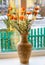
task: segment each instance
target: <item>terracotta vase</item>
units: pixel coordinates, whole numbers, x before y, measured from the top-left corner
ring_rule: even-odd
[[[28,43],[27,36],[29,34],[21,34],[21,41],[18,45],[18,54],[21,64],[28,64],[29,63],[29,59],[31,55],[31,53],[32,45]]]

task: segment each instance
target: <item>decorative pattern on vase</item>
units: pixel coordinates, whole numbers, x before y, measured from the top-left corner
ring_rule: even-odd
[[[19,45],[18,46],[18,54],[20,58],[20,62],[23,64],[25,64],[29,63],[29,59],[31,55],[31,53],[32,45],[28,43],[27,39],[27,35],[22,35],[21,37],[22,39]]]

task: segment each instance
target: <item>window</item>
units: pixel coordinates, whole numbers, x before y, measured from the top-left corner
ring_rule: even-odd
[[[3,5],[6,5],[6,0],[3,0]]]
[[[45,6],[45,0],[41,0],[42,4],[42,6]]]
[[[2,0],[0,0],[0,4],[2,4]]]
[[[18,0],[15,0],[16,7],[18,8]]]
[[[42,5],[40,6],[45,6],[45,0],[36,0],[36,3]]]

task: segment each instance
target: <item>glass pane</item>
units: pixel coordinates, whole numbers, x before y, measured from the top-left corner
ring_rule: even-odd
[[[2,0],[0,0],[0,4],[2,4]]]

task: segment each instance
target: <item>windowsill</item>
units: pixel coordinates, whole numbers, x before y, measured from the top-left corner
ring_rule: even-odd
[[[0,59],[9,58],[18,58],[18,53],[16,52],[3,52],[5,53],[0,53]],[[37,50],[39,51],[34,50],[33,52],[32,50],[31,56],[33,57],[37,56],[35,57],[40,56],[45,56],[45,50]]]
[[[29,61],[29,64],[27,64],[27,65],[45,65],[45,56],[40,56],[40,57],[31,57]],[[23,64],[20,64],[19,58],[13,58],[13,59],[0,59],[0,65],[23,65]],[[8,61],[8,62],[7,62]],[[25,65],[26,65],[26,64]]]

